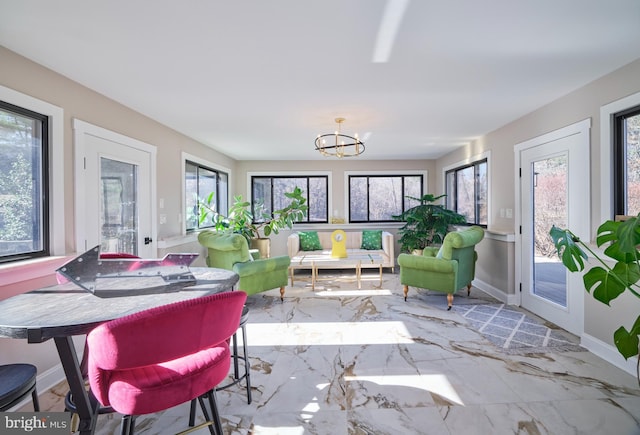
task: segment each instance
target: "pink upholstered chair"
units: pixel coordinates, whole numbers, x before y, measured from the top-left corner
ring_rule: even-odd
[[[228,376],[230,364],[229,338],[236,332],[247,293],[239,291],[221,293],[150,309],[102,324],[89,333],[87,339],[89,351],[89,380],[93,393],[102,406],[111,406],[115,411],[124,414],[121,427],[122,434],[134,434],[135,416],[161,411],[198,398],[208,424],[214,425],[218,434],[222,435],[222,428],[215,401],[215,387]],[[208,399],[213,416],[210,420],[204,398]]]

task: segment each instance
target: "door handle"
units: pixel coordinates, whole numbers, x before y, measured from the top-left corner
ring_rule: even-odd
[[[153,242],[153,240],[149,237],[145,237],[144,240],[144,244],[147,245]]]

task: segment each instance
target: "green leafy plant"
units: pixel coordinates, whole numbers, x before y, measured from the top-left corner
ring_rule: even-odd
[[[408,196],[405,197],[418,202],[420,204],[408,209],[401,214],[392,216],[396,220],[404,221],[406,223],[399,229],[398,234],[400,235],[399,242],[402,251],[409,252],[418,249],[423,249],[427,246],[441,244],[451,225],[467,223],[464,216],[446,208],[442,205],[433,203],[447,195],[441,195],[436,197],[432,194],[426,194],[419,198]]]
[[[291,200],[287,206],[275,211],[271,214],[264,211],[264,207],[257,205],[255,209],[261,210],[256,217],[251,210],[251,203],[243,200],[241,195],[234,196],[234,201],[230,208],[227,216],[218,213],[215,209],[214,192],[210,193],[205,199],[198,199],[199,217],[200,226],[210,219],[215,230],[221,232],[229,232],[242,234],[248,240],[260,238],[262,233],[266,238],[272,234],[278,234],[280,230],[286,228],[291,229],[294,222],[304,219],[307,214],[308,206],[300,188],[296,187],[292,192],[285,192],[284,195]]]
[[[552,227],[550,233],[559,256],[566,268],[572,272],[584,271],[588,258],[585,249],[599,264],[592,267],[583,275],[583,280],[586,291],[592,294],[595,299],[607,305],[627,290],[640,299],[640,214],[636,216],[622,222],[609,220],[603,223],[598,229],[596,243],[598,247],[607,245],[604,252],[610,263],[615,263],[612,267],[569,230]],[[619,352],[627,359],[638,354],[639,337],[640,333],[640,315],[628,331],[623,325],[614,332],[614,342]]]

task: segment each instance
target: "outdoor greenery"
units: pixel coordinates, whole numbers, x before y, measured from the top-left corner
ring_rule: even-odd
[[[626,176],[627,180],[626,189],[627,214],[634,215],[640,212],[640,114],[627,118],[625,131],[626,133]]]
[[[423,175],[350,175],[348,196],[349,200],[349,218],[351,222],[385,222],[393,220],[393,215],[397,215],[417,203],[407,198],[418,197],[422,195]]]
[[[596,242],[598,247],[607,246],[604,252],[610,263],[615,262],[613,268],[592,250],[570,230],[553,226],[549,231],[564,266],[572,272],[577,272],[585,270],[585,262],[588,258],[585,249],[599,264],[592,267],[583,275],[583,280],[586,291],[592,294],[595,299],[607,305],[626,291],[640,299],[640,214],[623,222],[609,220],[603,223],[598,229]],[[614,332],[614,342],[618,350],[626,359],[639,353],[640,317],[639,315],[629,331],[623,325]]]
[[[411,197],[406,197],[412,200],[419,201],[418,205],[408,209],[402,214],[392,216],[396,220],[404,221],[405,223],[398,231],[401,250],[409,253],[417,249],[423,249],[428,246],[441,244],[451,225],[459,224],[463,224],[467,221],[464,216],[446,208],[442,205],[433,203],[447,195],[441,195],[436,197],[432,194],[426,194],[419,198]]]
[[[228,217],[220,214],[215,210],[214,192],[210,193],[205,200],[198,200],[199,208],[199,221],[201,225],[209,219],[216,231],[242,234],[248,241],[262,237],[268,237],[272,234],[278,234],[280,230],[286,228],[291,229],[294,222],[303,220],[306,216],[308,210],[307,201],[300,188],[296,187],[292,192],[283,193],[290,201],[288,205],[271,213],[262,212],[256,217],[251,211],[251,202],[243,200],[241,195],[234,196],[234,202],[229,209]],[[255,210],[263,210],[259,206]]]
[[[12,253],[8,246],[14,242],[26,242],[30,248],[34,237],[34,219],[35,207],[33,202],[34,180],[32,164],[34,149],[34,141],[33,122],[29,119],[8,111],[0,110],[0,154],[2,158],[0,162],[0,242],[7,242],[5,247],[0,249],[0,255],[7,255]]]

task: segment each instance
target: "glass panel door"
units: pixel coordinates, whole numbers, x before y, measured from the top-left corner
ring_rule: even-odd
[[[532,238],[533,242],[533,275],[532,290],[533,294],[563,307],[567,307],[566,271],[557,254],[548,230],[554,225],[563,228],[567,228],[567,155],[561,155],[532,162],[533,212]]]
[[[101,220],[101,253],[114,252],[138,255],[137,241],[138,237],[138,208],[136,191],[138,170],[137,165],[101,157],[101,198],[100,202],[101,210],[100,216]]]

